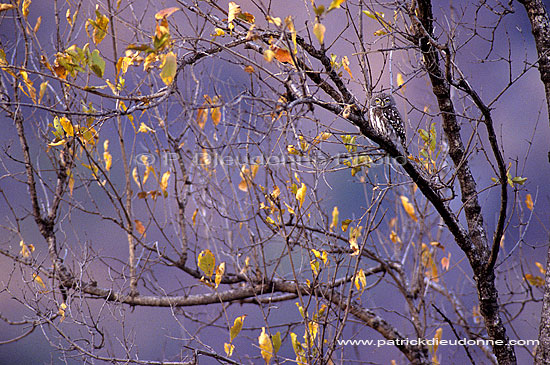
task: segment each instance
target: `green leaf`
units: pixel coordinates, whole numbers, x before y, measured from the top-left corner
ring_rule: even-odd
[[[522,185],[527,181],[527,178],[517,176],[512,179],[512,182],[517,184]]]
[[[163,62],[161,66],[162,72],[161,70],[160,76],[163,81],[166,85],[170,85],[173,81],[176,74],[177,68],[177,57],[172,51],[164,56]]]
[[[97,5],[95,10],[96,18],[95,20],[91,19],[88,19],[88,23],[92,25],[94,29],[93,30],[93,40],[96,45],[99,45],[104,38],[105,38],[109,20],[106,16],[101,14],[99,11],[99,6]]]
[[[277,332],[276,334],[272,336],[273,347],[274,353],[276,353],[278,352],[280,348],[282,343],[281,339],[281,335],[280,332]]]
[[[99,77],[102,78],[104,73],[105,67],[105,62],[100,55],[98,50],[96,48],[90,55],[89,62],[89,66],[92,71]]]

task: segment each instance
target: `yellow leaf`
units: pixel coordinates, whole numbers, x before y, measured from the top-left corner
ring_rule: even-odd
[[[296,195],[296,199],[298,200],[300,208],[301,208],[305,200],[307,189],[306,185],[303,183],[301,183],[301,187],[297,190]]]
[[[269,364],[273,354],[273,346],[271,340],[267,334],[265,332],[265,327],[262,327],[262,331],[259,337],[258,338],[259,346],[261,350],[261,355],[267,364]]]
[[[206,275],[209,279],[213,274],[215,265],[215,258],[213,254],[210,250],[206,249],[201,252],[198,257],[198,265],[199,267]]]
[[[363,13],[367,16],[371,18],[377,20],[381,20],[379,19],[384,18],[385,14],[384,13],[376,12],[374,14],[367,10],[363,10]]]
[[[59,306],[58,310],[58,314],[62,316],[61,317],[60,322],[63,322],[65,318],[67,305],[64,302]]]
[[[170,85],[173,81],[177,71],[177,59],[176,55],[172,52],[171,52],[163,56],[163,61],[161,66],[161,70],[160,76],[163,81],[166,85]]]
[[[30,257],[32,252],[35,250],[34,245],[30,244],[29,245],[25,244],[23,240],[21,240],[20,243],[21,250],[20,251],[20,255],[25,258],[26,258]]]
[[[230,329],[230,341],[231,343],[234,339],[240,332],[243,326],[244,320],[247,316],[248,315],[243,315],[236,318],[235,318],[233,326]]]
[[[170,171],[166,171],[163,175],[161,179],[160,186],[161,190],[162,190],[165,197],[167,196],[167,190],[166,192],[168,185],[168,181],[170,177]]]
[[[138,233],[145,238],[146,236],[146,229],[142,222],[139,220],[134,220],[135,224],[135,227]]]
[[[96,11],[95,9],[96,19],[88,19],[87,24],[93,25],[93,38],[94,44],[99,45],[105,37],[107,33],[107,29],[109,21],[107,17],[99,12],[99,5],[96,5]],[[86,28],[87,30],[87,25]]]
[[[65,117],[63,117],[59,119],[59,121],[63,129],[68,136],[74,136],[74,129],[72,124],[70,120]]]
[[[134,167],[132,173],[133,178],[137,186],[141,187],[140,180],[139,182],[139,177],[137,167]]]
[[[38,104],[40,104],[42,99],[44,96],[48,85],[48,81],[43,81],[40,86],[39,93]]]
[[[1,12],[16,8],[16,6],[15,5],[2,3],[1,5],[0,3],[0,12]]]
[[[538,262],[535,262],[535,264],[539,269],[540,273],[544,275],[546,274],[546,271],[542,264]],[[33,249],[34,251],[34,246]],[[30,246],[32,246],[31,244]]]
[[[380,36],[388,34],[386,30],[382,29],[380,29],[376,31],[372,34],[375,36]]]
[[[433,354],[435,355],[437,351],[439,344],[442,338],[442,333],[443,329],[441,327],[436,330],[434,337]]]
[[[140,126],[137,132],[138,133],[145,133],[154,132],[156,131],[145,124],[146,123],[141,122]]]
[[[44,288],[46,288],[46,286],[44,282],[40,276],[38,274],[34,273],[33,274],[33,281],[34,281]]]
[[[346,0],[332,0],[327,11],[330,11],[337,8],[340,8],[341,4]]]
[[[355,274],[354,281],[356,289],[362,293],[365,290],[367,282],[366,281],[366,277],[364,272],[363,269],[360,269],[356,275]]]
[[[233,353],[235,346],[233,344],[229,343],[224,343],[224,350],[226,354],[226,356],[231,357]]]
[[[274,58],[275,54],[271,49],[266,49],[263,54],[264,58],[267,62],[272,62],[273,58]]]
[[[350,249],[353,251],[351,255],[356,256],[360,254],[360,249],[357,243],[358,239],[361,235],[362,226],[357,226],[359,227],[349,227],[349,237]]]
[[[30,0],[24,0],[23,3],[22,8],[22,12],[24,17],[27,18],[27,17],[29,13],[29,6],[30,6],[32,1]]]
[[[110,151],[105,151],[103,154],[103,158],[105,163],[105,167],[106,171],[110,171],[112,164],[112,155],[108,152]]]
[[[161,20],[166,18],[170,16],[174,13],[181,9],[177,7],[169,7],[171,8],[166,8],[159,11],[155,14],[155,19],[157,20]]]
[[[217,288],[221,282],[223,275],[225,271],[225,262],[222,262],[221,264],[216,267],[215,274],[215,287]]]
[[[268,22],[273,24],[277,26],[278,27],[280,27],[282,24],[281,18],[277,17],[275,17],[267,16],[266,19]]]
[[[41,16],[39,16],[36,21],[35,25],[33,29],[34,33],[37,33],[40,27],[41,23]]]
[[[72,23],[71,13],[70,8],[68,8],[65,15],[66,17],[66,19],[70,26],[72,27],[73,24]]]
[[[345,232],[347,231],[348,227],[351,222],[351,219],[346,219],[342,221],[342,231]]]
[[[317,276],[319,273],[319,268],[320,266],[318,261],[316,260],[311,260],[310,262],[310,266],[315,276]]]
[[[331,223],[329,227],[329,230],[332,231],[338,226],[339,216],[339,211],[337,206],[336,205],[333,209],[332,214],[332,219]]]
[[[532,211],[534,207],[534,205],[531,194],[527,194],[525,201],[526,207],[530,210]]]
[[[295,27],[293,23],[292,16],[287,16],[285,19],[285,24],[288,30],[291,34],[292,44],[293,42],[293,49],[295,55],[297,52],[297,35]]]
[[[406,88],[405,82],[402,74],[400,73],[398,73],[396,77],[397,84],[398,88],[401,88],[402,92],[404,92]]]
[[[319,23],[315,23],[314,27],[313,28],[313,32],[316,37],[321,45],[323,45],[324,41],[324,36],[326,29],[326,28],[323,24]]]
[[[205,125],[208,115],[209,110],[206,108],[200,108],[199,110],[198,108],[196,122],[201,129],[203,129]]]
[[[228,26],[231,31],[234,27],[233,21],[241,11],[240,5],[238,5],[234,2],[229,2],[228,7]]]
[[[280,332],[277,332],[273,337],[272,335],[272,340],[274,353],[277,353],[279,350],[282,344],[281,340],[281,336]]]
[[[253,66],[247,65],[244,69],[244,71],[250,74],[254,73],[255,70]]]
[[[225,35],[225,31],[223,29],[219,28],[215,28],[214,31],[215,32],[210,35],[215,36],[221,36]]]
[[[418,220],[415,214],[414,206],[410,203],[408,198],[405,196],[401,196],[400,198],[404,209],[409,216],[416,222],[418,221]]]

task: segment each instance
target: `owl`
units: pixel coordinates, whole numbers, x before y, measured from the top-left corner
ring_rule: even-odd
[[[392,135],[396,135],[399,139],[403,147],[407,150],[406,145],[406,138],[404,125],[399,112],[396,107],[394,99],[389,95],[384,93],[375,95],[370,99],[369,108],[369,117],[371,125],[378,133],[391,138]]]

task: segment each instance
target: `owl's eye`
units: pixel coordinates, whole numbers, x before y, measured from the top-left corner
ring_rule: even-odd
[[[377,104],[377,105],[381,103],[381,99],[377,98],[374,100],[375,104]]]
[[[390,103],[390,98],[389,97],[385,99],[385,103]]]

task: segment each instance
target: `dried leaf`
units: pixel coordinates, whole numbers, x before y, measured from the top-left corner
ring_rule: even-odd
[[[171,8],[166,8],[159,11],[155,14],[155,19],[157,20],[161,20],[166,18],[170,16],[174,13],[181,9],[178,7],[169,7]]]
[[[33,274],[33,281],[34,281],[44,288],[46,288],[46,286],[44,282],[40,276],[38,274],[34,273]]]
[[[352,80],[353,78],[353,76],[350,68],[349,67],[349,60],[347,56],[343,56],[345,57],[342,57],[342,65],[343,67],[349,75]]]
[[[167,195],[168,179],[169,181],[170,175],[170,171],[166,171],[163,175],[159,184],[164,196],[166,197]]]
[[[61,317],[60,322],[63,322],[65,318],[66,314],[66,311],[65,311],[67,307],[66,303],[62,302],[58,309],[58,314],[62,316]]]
[[[221,282],[223,275],[225,271],[225,262],[222,262],[221,264],[216,267],[215,274],[215,287],[217,288]]]
[[[255,70],[253,66],[249,65],[247,65],[244,69],[244,71],[250,74],[254,73]]]
[[[146,229],[142,222],[139,220],[134,220],[136,230],[144,239],[146,236]]]
[[[208,116],[209,110],[206,108],[199,108],[197,112],[196,123],[198,124],[199,128],[203,129],[206,123]]]
[[[415,214],[414,206],[410,203],[408,198],[405,196],[401,196],[401,201],[404,209],[409,216],[416,222],[418,221],[418,219]]]
[[[357,290],[361,292],[359,293],[363,293],[366,287],[367,282],[366,281],[366,277],[364,272],[363,269],[360,269],[354,278],[354,283]]]
[[[41,20],[41,16],[39,16],[36,21],[35,25],[33,29],[34,33],[37,33],[40,27],[42,19]]]

